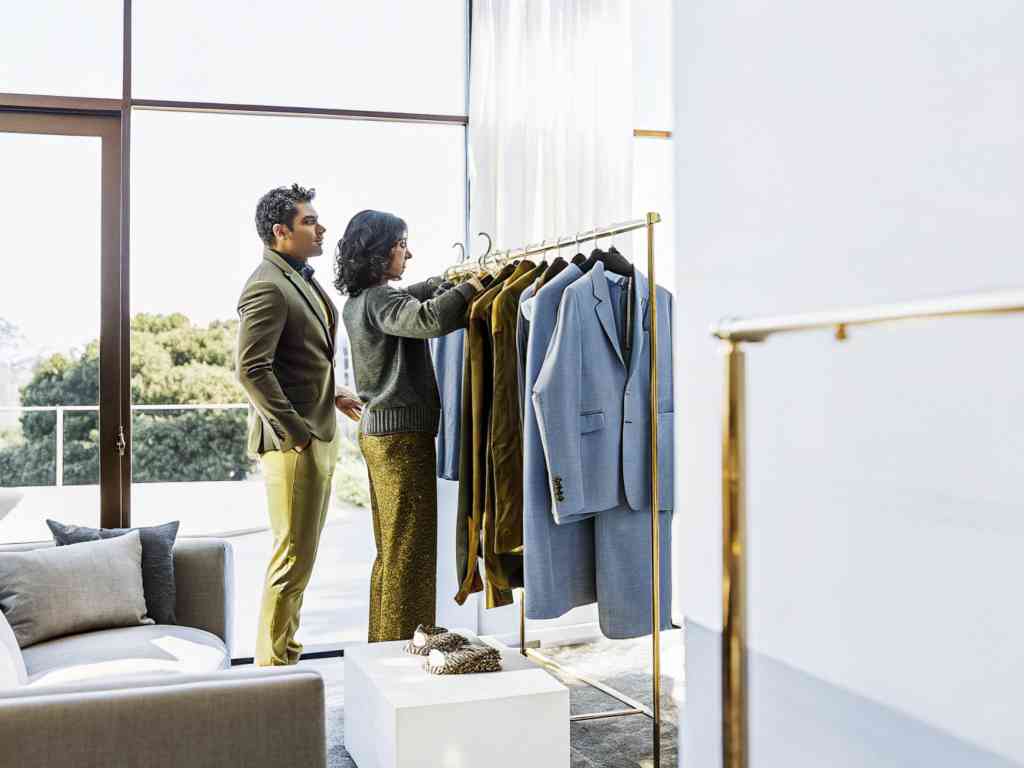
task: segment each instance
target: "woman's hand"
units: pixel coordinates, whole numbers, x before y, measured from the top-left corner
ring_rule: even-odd
[[[335,404],[337,409],[351,420],[358,422],[360,419],[363,407],[362,403],[354,393],[347,391],[337,395],[335,399]]]

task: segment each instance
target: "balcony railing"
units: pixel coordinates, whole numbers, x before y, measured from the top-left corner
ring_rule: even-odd
[[[57,487],[64,487],[64,414],[68,412],[98,412],[99,405],[62,405],[60,406],[8,406],[0,407],[0,413],[22,413],[51,412],[55,413],[55,459],[56,463],[55,478]],[[222,411],[247,409],[248,405],[244,403],[228,403],[224,404],[171,404],[133,405],[131,408],[133,412],[181,411],[192,411],[217,410]]]
[[[28,413],[54,413],[56,421],[54,428],[55,470],[54,474],[56,487],[63,487],[63,478],[65,446],[65,413],[94,413],[99,411],[99,406],[0,406],[0,414],[9,413],[19,414]],[[175,403],[143,404],[131,407],[132,413],[149,413],[173,411],[245,411],[250,407],[248,402],[204,402],[202,403]],[[354,443],[358,424],[338,415],[338,427],[345,438]]]
[[[56,467],[55,471],[56,487],[64,487],[64,414],[68,412],[98,412],[99,405],[62,405],[60,406],[0,406],[0,413],[19,413],[51,412],[55,413],[55,455]],[[132,412],[201,411],[217,411],[246,410],[250,406],[246,403],[213,403],[211,404],[157,404],[131,405]],[[346,418],[338,418],[338,425],[346,439],[354,442],[357,425]]]

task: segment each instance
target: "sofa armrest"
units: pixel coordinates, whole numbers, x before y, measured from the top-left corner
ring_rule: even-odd
[[[232,648],[234,598],[233,593],[233,559],[231,545],[226,540],[205,538],[190,539],[186,538],[176,541],[173,552],[176,588],[176,613],[178,624],[208,631],[223,639],[230,653]]]
[[[225,670],[205,676],[166,676],[114,685],[14,689],[0,694],[0,740],[4,764],[78,768],[165,766],[303,766],[326,767],[325,695],[322,677],[314,670]],[[59,724],[59,735],[55,736],[55,724]]]

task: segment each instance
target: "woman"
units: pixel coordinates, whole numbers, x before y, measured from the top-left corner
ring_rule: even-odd
[[[418,625],[435,623],[437,498],[435,444],[440,412],[440,401],[432,361],[426,339],[445,335],[464,325],[468,300],[483,287],[476,278],[434,296],[440,282],[439,277],[401,289],[388,286],[388,282],[400,280],[412,253],[408,250],[406,222],[390,214],[366,209],[352,217],[336,250],[335,287],[348,298],[342,312],[349,339],[357,391],[364,406],[358,440],[368,469],[375,540],[377,551],[370,580],[369,642],[409,639]]]

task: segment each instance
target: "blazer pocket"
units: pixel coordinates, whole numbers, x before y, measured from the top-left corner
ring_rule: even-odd
[[[605,425],[605,415],[604,411],[589,411],[580,415],[580,433],[585,434],[598,431],[604,429]]]
[[[282,388],[287,398],[294,404],[300,404],[314,402],[316,399],[316,387],[312,384],[295,385],[283,386]]]

